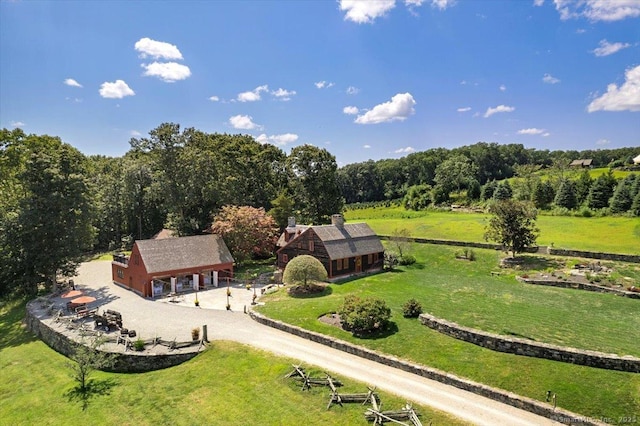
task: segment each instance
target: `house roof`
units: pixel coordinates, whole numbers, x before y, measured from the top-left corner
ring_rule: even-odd
[[[312,226],[311,228],[324,244],[330,258],[335,259],[349,258],[355,256],[383,252],[384,249],[379,238],[371,228],[365,223],[353,223],[340,226],[332,225]]]
[[[591,165],[593,160],[591,159],[580,159],[576,160],[573,160],[570,164],[570,166],[589,166]]]
[[[205,235],[159,239],[139,240],[135,243],[138,247],[140,254],[148,273],[152,273],[202,267],[235,262],[221,236],[216,234]]]
[[[634,158],[633,159],[634,163],[639,164],[640,164],[640,155],[639,155]]]
[[[309,225],[296,225],[294,226],[290,226],[285,229],[277,240],[276,245],[278,247],[284,247],[288,243],[286,239],[286,234],[289,234],[290,238],[293,238],[310,227]]]

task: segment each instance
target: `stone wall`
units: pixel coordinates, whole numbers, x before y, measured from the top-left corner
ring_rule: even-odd
[[[576,289],[611,294],[634,299],[640,299],[640,293],[638,293],[612,288],[597,285],[588,283],[580,283],[568,281],[557,281],[533,279],[528,278],[516,277],[518,280],[528,284],[551,286],[555,287]]]
[[[605,260],[621,261],[635,263],[640,263],[640,255],[620,254],[609,253],[562,249],[548,247],[547,250],[548,254],[553,255],[573,257],[589,258]]]
[[[412,242],[423,244],[446,245],[465,247],[469,247],[486,249],[503,250],[503,246],[498,244],[488,243],[474,242],[451,240],[432,239],[424,238],[417,238],[409,237],[405,240]],[[538,251],[538,246],[534,246],[525,249],[524,252],[534,253]],[[383,240],[391,240],[393,236],[380,235],[379,238]]]
[[[541,358],[599,368],[629,372],[640,373],[640,359],[632,356],[621,356],[552,345],[513,337],[494,334],[461,326],[455,323],[434,317],[428,314],[421,314],[420,319],[422,324],[446,335],[496,351],[525,356]]]
[[[250,316],[255,320],[260,323],[330,347],[357,356],[452,386],[525,410],[561,423],[572,425],[578,423],[585,425],[601,426],[605,424],[600,421],[557,408],[539,401],[479,383],[464,379],[440,370],[412,363],[393,356],[384,354],[338,339],[310,331],[266,317],[253,311],[249,311]]]
[[[195,357],[199,353],[198,351],[167,354],[151,354],[144,352],[136,352],[134,351],[125,353],[104,351],[111,354],[114,360],[114,364],[110,371],[125,373],[136,373],[157,370],[175,366]],[[68,357],[71,356],[80,343],[73,340],[59,331],[52,328],[37,317],[30,308],[31,303],[27,304],[25,323],[27,328],[54,350]]]

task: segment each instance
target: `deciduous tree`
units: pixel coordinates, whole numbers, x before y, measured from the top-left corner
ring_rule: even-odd
[[[509,199],[507,200],[497,201],[490,206],[490,212],[492,215],[486,228],[485,236],[485,240],[497,242],[503,246],[507,252],[511,252],[513,257],[518,253],[522,252],[528,246],[535,244],[539,231],[536,226],[536,211],[530,207],[527,203]]]

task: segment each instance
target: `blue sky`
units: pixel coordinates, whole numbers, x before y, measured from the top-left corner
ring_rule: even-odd
[[[0,1],[0,127],[19,127],[28,133],[57,135],[86,154],[123,155],[129,148],[129,138],[143,136],[165,121],[210,132],[251,134],[262,142],[275,144],[288,153],[293,146],[308,143],[328,149],[341,165],[373,159],[392,158],[436,147],[451,148],[478,142],[517,143],[536,149],[590,149],[640,146],[640,0],[460,0],[300,1],[68,1]]]

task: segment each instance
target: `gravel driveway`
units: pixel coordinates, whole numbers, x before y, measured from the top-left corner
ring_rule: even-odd
[[[240,287],[232,288],[230,302],[233,311],[226,311],[226,287],[197,293],[200,307],[194,305],[195,294],[191,294],[176,302],[147,300],[130,291],[113,284],[111,280],[110,261],[95,261],[82,264],[75,282],[77,288],[97,297],[96,303],[101,309],[111,309],[121,312],[125,327],[136,330],[143,339],[158,337],[167,340],[189,341],[192,327],[207,325],[209,340],[228,340],[240,342],[282,356],[293,358],[306,365],[315,365],[338,376],[348,377],[404,397],[408,400],[444,411],[475,424],[492,426],[501,425],[545,425],[558,424],[548,419],[472,393],[346,353],[257,323],[244,313],[244,306],[249,307],[254,293]]]

